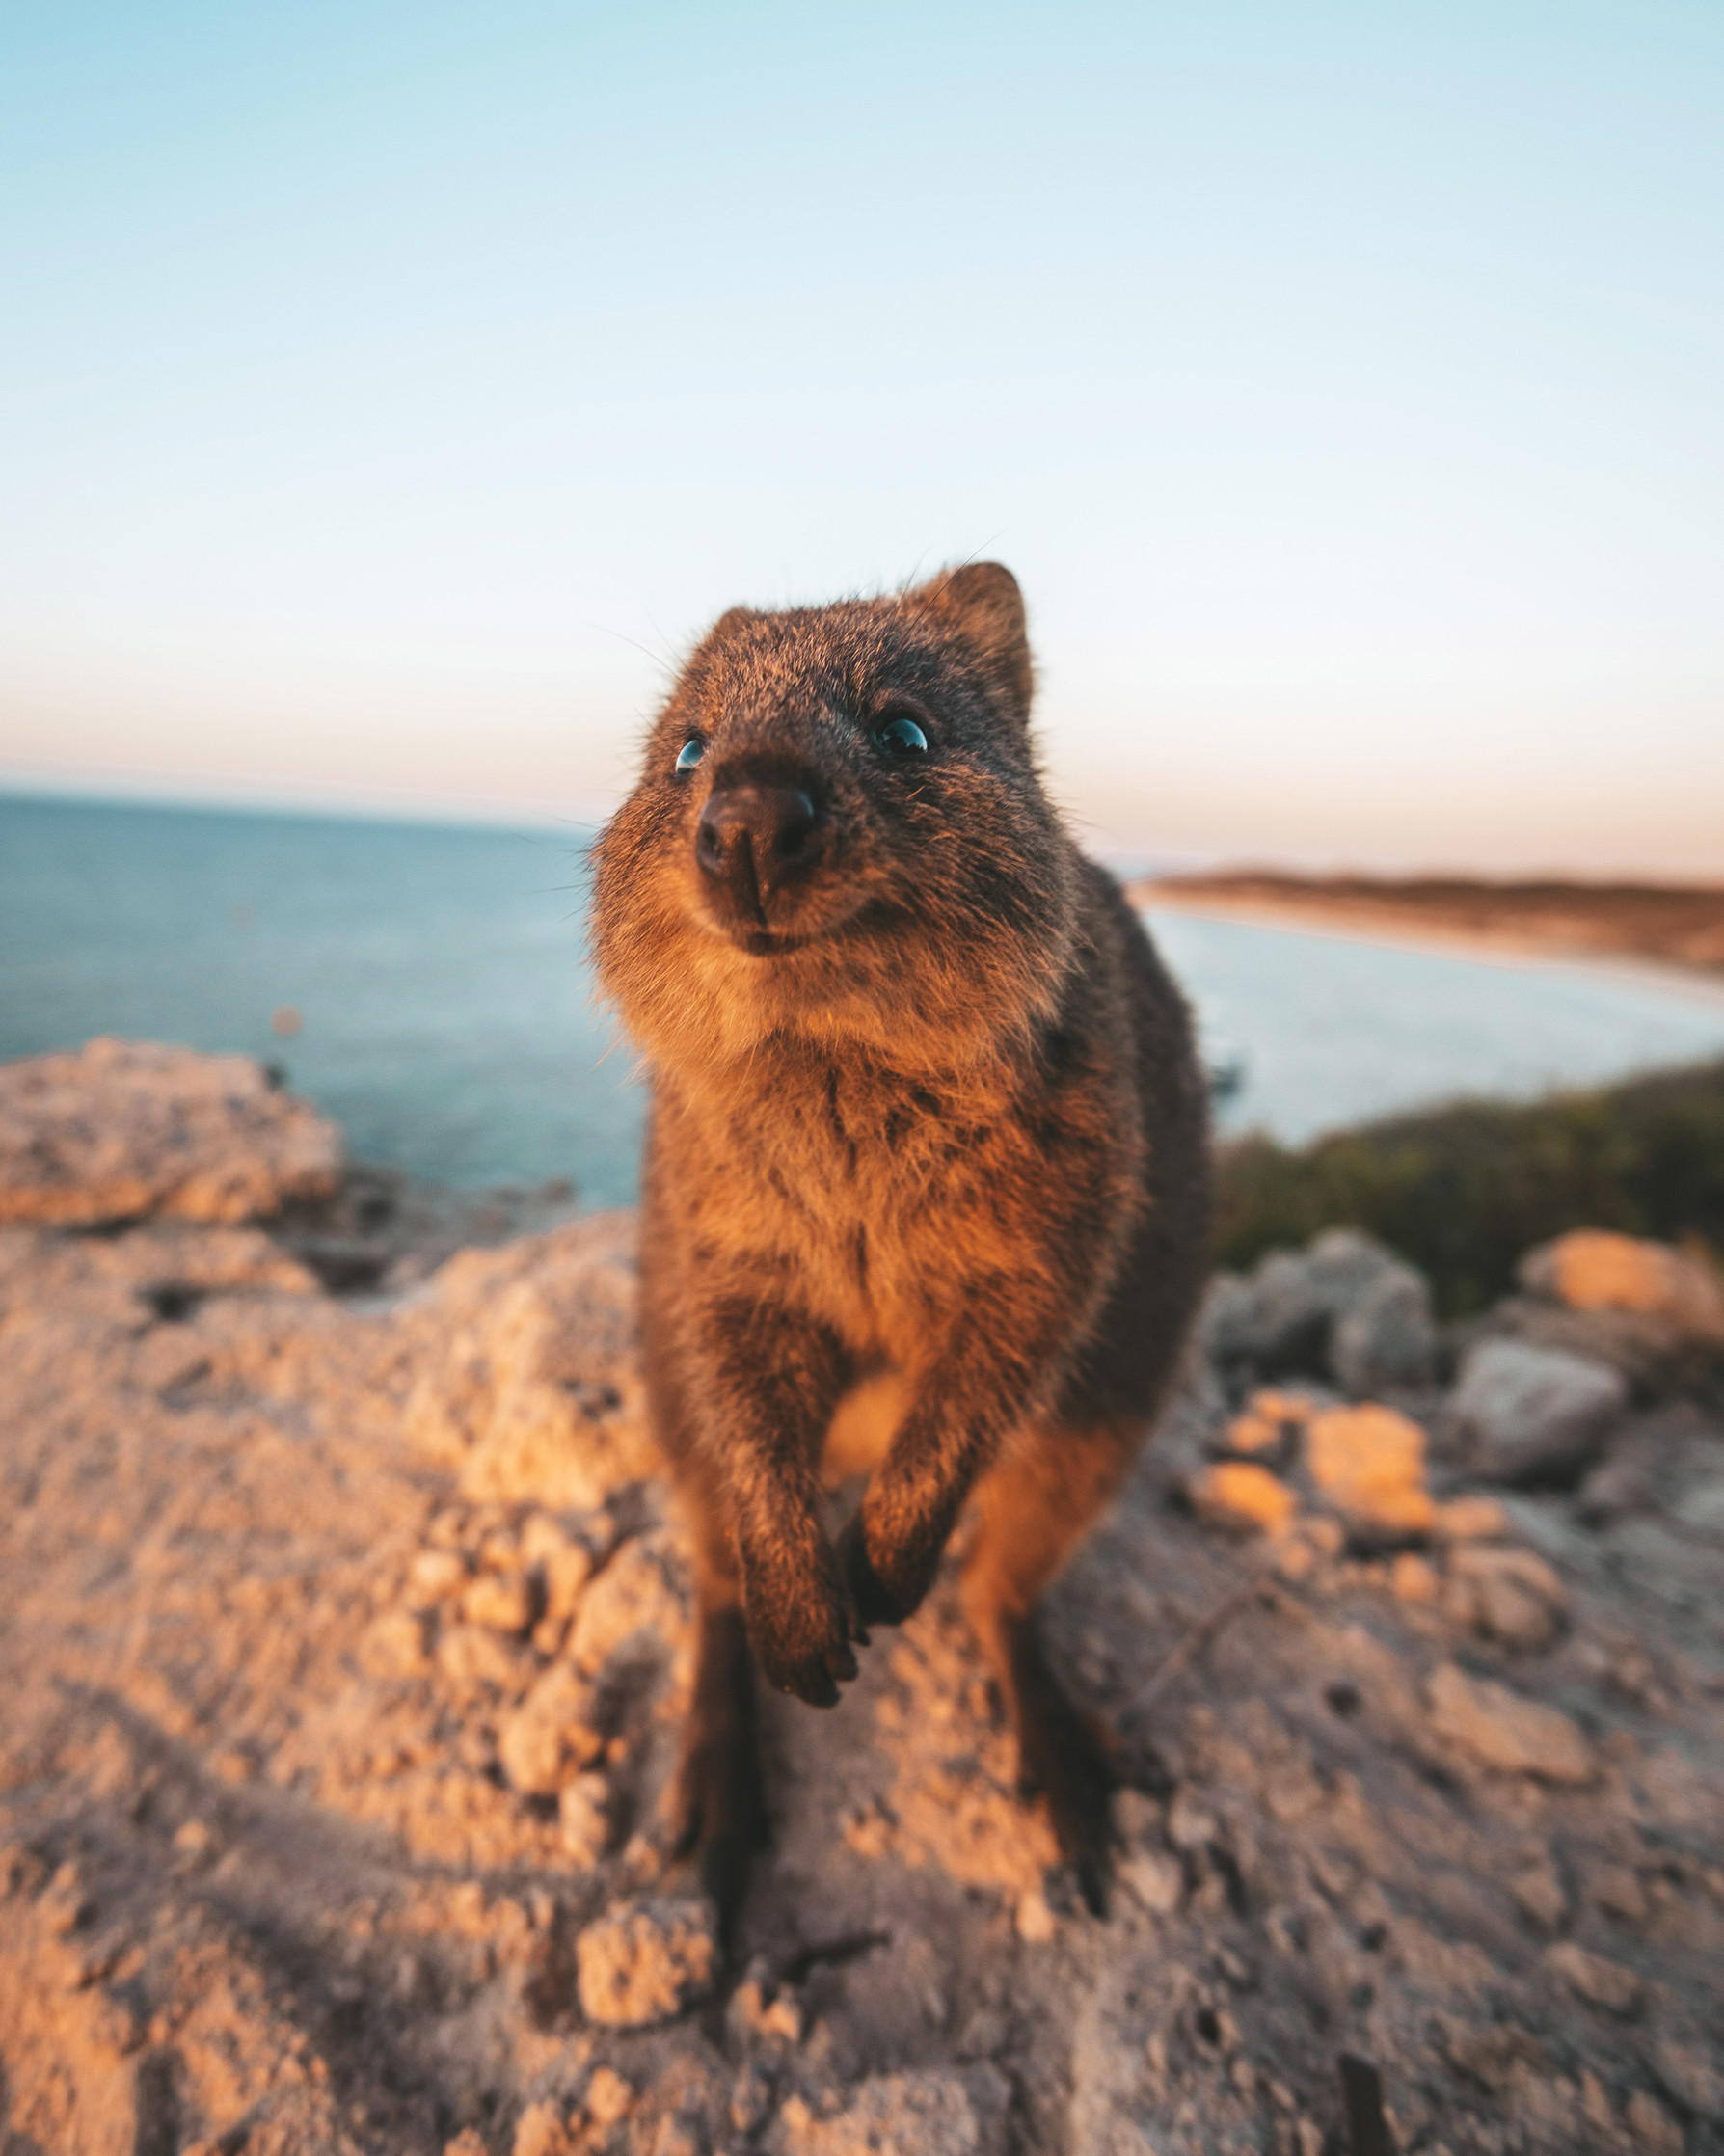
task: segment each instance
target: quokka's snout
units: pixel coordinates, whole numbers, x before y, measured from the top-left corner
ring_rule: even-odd
[[[794,927],[803,890],[833,851],[831,808],[818,772],[795,767],[764,769],[745,764],[718,770],[696,823],[692,847],[704,903],[718,926],[744,933]]]

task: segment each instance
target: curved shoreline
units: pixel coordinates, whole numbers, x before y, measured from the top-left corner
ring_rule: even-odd
[[[1274,901],[1191,894],[1151,883],[1138,882],[1128,886],[1128,897],[1140,910],[1175,912],[1234,921],[1255,927],[1379,945],[1402,945],[1455,958],[1510,968],[1541,966],[1587,973],[1711,1009],[1724,1010],[1724,975],[1675,963],[1596,950],[1560,947],[1506,930],[1473,930],[1385,917],[1374,909],[1333,905],[1278,904]]]

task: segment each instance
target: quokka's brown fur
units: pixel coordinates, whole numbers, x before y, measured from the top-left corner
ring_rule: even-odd
[[[1034,1604],[1117,1488],[1163,1400],[1203,1280],[1209,1203],[1206,1101],[1184,1004],[1113,879],[1081,856],[1038,781],[1029,729],[1032,668],[1019,588],[1004,567],[981,563],[889,599],[723,616],[694,652],[651,732],[641,779],[599,841],[593,935],[601,979],[643,1053],[653,1090],[643,1185],[643,1334],[650,1411],[696,1523],[700,1643],[680,1786],[685,1832],[720,1901],[733,1906],[765,1826],[749,1646],[768,1683],[814,1705],[833,1705],[872,1624],[901,1622],[919,1606],[966,1499],[979,1516],[961,1574],[965,1603],[1018,1738],[1025,1785],[1045,1794],[1063,1851],[1096,1903],[1104,1873],[1108,1771],[1103,1748],[1056,1685],[1037,1647]],[[823,1523],[822,1457],[828,1473],[873,1466],[865,1497],[834,1545]]]

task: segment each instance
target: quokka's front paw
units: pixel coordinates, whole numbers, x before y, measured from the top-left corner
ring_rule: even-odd
[[[837,1704],[840,1684],[855,1679],[859,1669],[850,1643],[852,1629],[850,1610],[830,1567],[789,1587],[780,1577],[754,1576],[743,1561],[744,1611],[749,1638],[761,1669],[770,1685],[820,1708]]]
[[[909,1550],[871,1551],[862,1512],[858,1510],[844,1529],[838,1542],[838,1563],[860,1628],[875,1623],[902,1624],[919,1607],[932,1582],[940,1552],[937,1547],[928,1555]]]

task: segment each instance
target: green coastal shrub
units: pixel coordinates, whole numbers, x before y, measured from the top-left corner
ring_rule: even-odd
[[[1355,1225],[1379,1237],[1428,1273],[1441,1312],[1453,1318],[1480,1309],[1512,1287],[1515,1261],[1530,1246],[1575,1227],[1597,1226],[1670,1241],[1698,1236],[1715,1252],[1724,1249],[1724,1061],[1649,1074],[1607,1089],[1558,1093],[1526,1105],[1468,1100],[1340,1132],[1294,1151],[1257,1135],[1221,1147],[1218,1259],[1225,1267],[1244,1268],[1272,1247],[1300,1244],[1327,1226]]]

